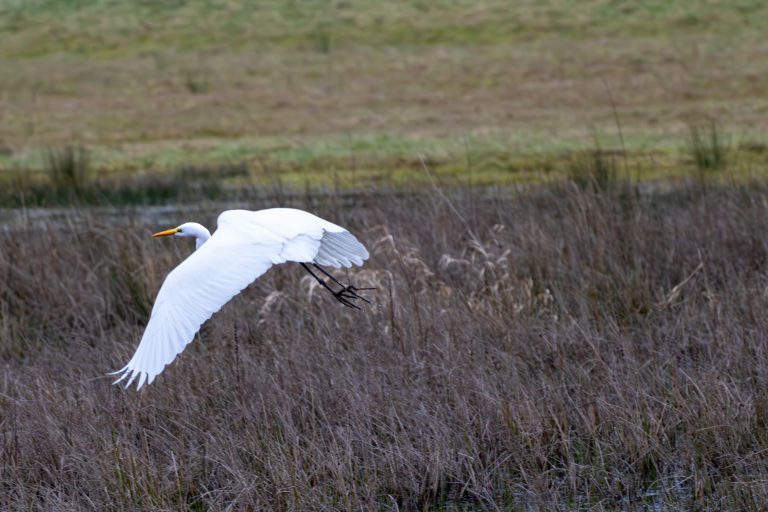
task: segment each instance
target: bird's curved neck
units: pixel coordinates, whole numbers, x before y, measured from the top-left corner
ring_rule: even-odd
[[[196,239],[196,250],[200,248],[210,237],[210,233],[206,230],[203,236],[197,236]]]
[[[196,238],[196,250],[200,248],[211,236],[210,232],[203,226],[199,224],[195,223],[190,223],[184,228],[188,233]]]

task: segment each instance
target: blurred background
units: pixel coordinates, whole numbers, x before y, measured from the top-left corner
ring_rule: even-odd
[[[467,1],[232,1],[112,2],[106,1],[6,0],[0,3],[0,166],[1,202],[12,206],[25,191],[27,202],[49,203],[62,199],[36,186],[144,189],[139,181],[153,176],[145,199],[163,201],[205,181],[208,195],[269,181],[292,187],[364,189],[425,183],[425,168],[448,183],[478,185],[515,185],[584,178],[596,168],[641,181],[676,179],[727,168],[734,177],[747,178],[764,174],[768,70],[766,28],[768,5],[754,0],[665,2],[585,1],[556,0],[547,2]]]

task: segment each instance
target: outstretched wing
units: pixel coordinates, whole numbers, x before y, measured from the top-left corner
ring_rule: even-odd
[[[200,326],[232,298],[265,272],[273,265],[287,261],[310,262],[336,266],[360,265],[368,256],[367,250],[346,230],[306,212],[292,209],[272,209],[255,212],[240,210],[226,211],[219,216],[217,230],[212,237],[171,272],[162,284],[153,308],[149,322],[135,354],[126,366],[114,374],[122,374],[115,384],[128,377],[127,387],[138,377],[138,390],[146,383],[150,383],[193,339]]]
[[[306,262],[314,261],[319,264],[340,267],[360,266],[369,256],[368,251],[353,235],[343,228],[302,210],[286,208],[275,208],[259,211],[233,210],[223,212],[218,219],[219,230],[225,226],[238,232],[241,237],[257,240],[273,239],[288,240],[283,247],[284,260]]]

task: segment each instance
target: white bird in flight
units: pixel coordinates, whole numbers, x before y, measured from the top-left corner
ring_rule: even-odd
[[[276,208],[258,211],[232,210],[221,213],[217,221],[218,228],[213,235],[201,224],[186,223],[172,229],[156,233],[152,237],[175,236],[196,237],[196,250],[168,274],[159,291],[149,321],[136,352],[126,366],[112,375],[120,374],[116,384],[127,378],[126,388],[138,377],[137,389],[150,382],[191,342],[203,323],[231,299],[275,264],[291,261],[298,262],[345,306],[360,309],[353,301],[358,299],[371,303],[356,291],[372,289],[342,284],[320,266],[347,267],[361,264],[370,256],[365,247],[347,230],[302,210],[283,208]],[[317,276],[307,264],[313,266],[342,288],[334,291],[329,283]]]

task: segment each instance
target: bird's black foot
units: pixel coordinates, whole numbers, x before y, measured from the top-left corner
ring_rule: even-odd
[[[343,305],[354,309],[361,310],[362,308],[353,301],[360,300],[371,305],[371,301],[359,294],[360,291],[366,291],[373,290],[376,288],[358,288],[352,285],[345,285],[339,281],[332,275],[317,264],[312,264],[314,267],[327,276],[336,284],[342,288],[338,290],[333,290],[329,284],[314,273],[304,262],[300,264],[327,290]]]
[[[358,310],[362,309],[358,305],[352,302],[355,300],[361,300],[370,305],[371,301],[356,292],[361,291],[372,290],[376,288],[358,288],[352,285],[348,285],[336,292],[332,292],[336,299],[344,305]]]

